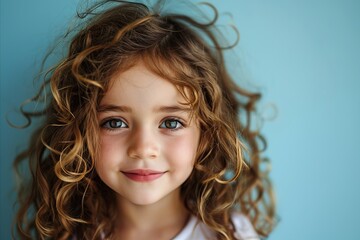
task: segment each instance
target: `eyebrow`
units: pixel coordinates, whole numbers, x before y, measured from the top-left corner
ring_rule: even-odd
[[[97,112],[132,112],[132,109],[128,107],[124,106],[119,106],[110,104],[106,104],[104,105],[100,105],[98,109],[97,108]]]
[[[155,112],[164,112],[168,113],[179,112],[187,112],[191,111],[191,108],[187,107],[184,107],[175,105],[173,106],[162,106],[158,108],[155,109]]]
[[[127,112],[131,113],[132,111],[133,110],[129,107],[125,106],[120,106],[109,104],[103,104],[105,105],[100,105],[97,111],[100,112]],[[157,108],[155,108],[154,112],[159,113],[163,113],[163,112],[167,113],[182,112],[190,112],[192,108],[179,106],[177,105],[173,105],[175,106],[161,106]]]

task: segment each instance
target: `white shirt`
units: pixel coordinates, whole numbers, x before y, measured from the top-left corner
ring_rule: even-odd
[[[206,240],[215,239],[214,233],[203,223],[194,216],[191,216],[186,226],[173,240]],[[253,227],[249,220],[244,216],[240,214],[234,213],[231,217],[236,230],[235,235],[238,239],[243,240],[260,240]]]
[[[179,234],[171,240],[214,240],[216,239],[215,235],[209,227],[208,227],[198,219],[192,215],[189,220],[187,224]],[[233,213],[231,217],[236,231],[234,235],[237,239],[242,240],[260,240],[252,225],[248,219],[243,215],[237,213]],[[77,240],[76,235],[73,235],[71,240]],[[105,236],[102,236],[101,239],[105,239]]]

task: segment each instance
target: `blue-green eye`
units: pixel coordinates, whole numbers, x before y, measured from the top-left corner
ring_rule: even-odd
[[[104,128],[111,129],[124,128],[128,128],[128,126],[125,122],[120,119],[111,119],[106,121],[100,125]]]
[[[178,129],[183,127],[183,125],[179,120],[173,119],[169,119],[165,120],[161,123],[160,128],[171,129]]]

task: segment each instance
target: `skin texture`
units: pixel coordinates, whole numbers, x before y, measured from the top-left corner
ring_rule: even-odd
[[[186,222],[188,215],[180,197],[180,187],[190,175],[193,169],[199,139],[200,131],[195,120],[190,118],[190,108],[183,104],[185,100],[173,84],[149,71],[142,62],[138,62],[135,66],[113,77],[111,86],[100,103],[98,115],[101,129],[100,134],[101,147],[99,160],[96,165],[96,169],[102,181],[116,192],[119,213],[121,217],[118,224],[118,229],[126,229],[126,233],[122,231],[121,236],[130,239],[139,237],[142,232],[148,240],[152,233],[154,238],[169,239],[178,233]],[[142,174],[128,174],[140,170],[150,170],[159,172],[155,177],[142,176]],[[155,234],[161,229],[166,229],[161,236]]]

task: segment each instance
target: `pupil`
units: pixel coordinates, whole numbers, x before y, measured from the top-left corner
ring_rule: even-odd
[[[110,123],[110,127],[115,128],[120,127],[121,126],[121,122],[117,120],[111,120]]]
[[[171,128],[175,128],[176,126],[176,121],[166,121],[166,125],[165,123],[166,127]]]

